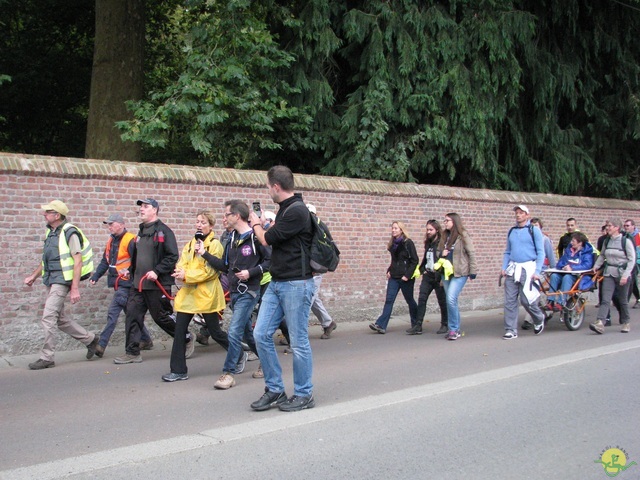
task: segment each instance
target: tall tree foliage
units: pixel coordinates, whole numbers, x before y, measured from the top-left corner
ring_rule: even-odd
[[[244,0],[230,0],[226,2],[192,0],[178,15],[179,24],[185,27],[175,38],[182,42],[183,62],[173,70],[175,76],[167,78],[165,86],[151,92],[148,100],[131,103],[135,118],[131,121],[118,123],[124,131],[123,138],[132,141],[143,141],[154,147],[166,147],[178,136],[187,141],[195,155],[180,158],[185,163],[256,168],[264,164],[259,153],[282,149],[284,144],[307,130],[310,118],[305,109],[291,105],[287,99],[295,92],[282,73],[293,63],[294,57],[281,48],[266,26],[265,17],[274,12],[266,7],[275,5]]]

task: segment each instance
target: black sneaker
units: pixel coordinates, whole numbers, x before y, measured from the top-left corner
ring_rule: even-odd
[[[521,327],[522,330],[529,330],[534,329],[534,325],[533,323],[528,321],[524,321]]]
[[[260,399],[254,402],[250,405],[253,410],[260,411],[264,411],[269,409],[274,406],[279,405],[287,401],[287,397],[285,392],[270,392],[265,386],[265,392]]]
[[[439,334],[447,334],[448,332],[448,325],[444,324],[443,326],[442,324],[436,333]]]
[[[308,396],[301,396],[293,395],[292,397],[279,405],[279,410],[287,412],[293,412],[312,408],[316,405],[312,395]]]
[[[86,359],[89,360],[93,358],[96,352],[96,347],[98,346],[99,336],[100,335],[94,334],[94,338],[91,343],[87,345],[87,348]]]
[[[406,334],[409,335],[421,335],[422,333],[422,326],[420,325],[416,325],[406,330]]]
[[[535,335],[538,335],[542,333],[544,329],[544,321],[543,321],[539,324],[534,325],[533,329]]]

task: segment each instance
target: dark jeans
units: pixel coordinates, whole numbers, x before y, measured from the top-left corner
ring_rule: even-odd
[[[188,327],[194,315],[193,313],[177,312],[175,326],[175,335],[173,343],[170,361],[170,370],[172,373],[187,374],[187,367],[185,355],[186,351],[186,342],[188,331]],[[216,312],[201,314],[213,339],[227,351],[229,347],[227,335],[220,327],[220,314]]]
[[[127,311],[126,307],[129,294],[130,288],[121,287],[115,291],[114,295],[108,309],[107,322],[100,335],[99,344],[101,347],[106,348],[117,324],[120,314],[124,309],[125,315]],[[141,337],[141,341],[149,343],[151,342],[151,337],[146,327],[143,325]]]
[[[137,356],[140,352],[139,344],[141,340],[142,331],[144,327],[144,318],[147,311],[150,313],[155,323],[163,330],[173,338],[175,335],[175,323],[172,317],[173,309],[169,299],[159,290],[144,290],[140,292],[136,289],[132,288],[129,295],[126,308],[126,321],[125,325],[126,333],[126,354]],[[165,286],[166,291],[170,291],[170,286]]]
[[[380,327],[386,329],[389,322],[395,300],[399,292],[401,291],[409,307],[410,317],[412,325],[416,322],[417,305],[413,297],[415,279],[406,280],[390,278],[387,283],[387,289],[386,298],[382,313],[375,323]]]
[[[441,325],[448,326],[448,316],[447,311],[446,296],[444,288],[441,284],[440,275],[436,276],[429,273],[426,273],[422,278],[420,286],[415,324],[413,322],[411,326],[422,325],[426,311],[427,302],[430,295],[434,290],[437,298],[441,314]]]

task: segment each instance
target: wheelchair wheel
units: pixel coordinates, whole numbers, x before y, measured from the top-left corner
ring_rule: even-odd
[[[568,299],[563,314],[564,323],[571,332],[579,329],[583,322],[585,317],[585,298],[573,297]]]

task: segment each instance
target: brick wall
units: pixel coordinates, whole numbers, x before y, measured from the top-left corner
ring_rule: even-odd
[[[160,217],[176,232],[180,249],[193,234],[196,210],[207,207],[222,215],[224,200],[238,198],[247,202],[260,201],[265,209],[273,206],[265,188],[266,172],[261,172],[37,156],[0,153],[0,231],[0,354],[36,353],[44,337],[39,322],[45,290],[39,281],[31,288],[23,286],[23,280],[39,263],[45,227],[40,205],[54,199],[64,200],[70,208],[69,220],[83,229],[94,247],[97,264],[109,234],[102,222],[111,213],[122,212],[132,232],[137,231],[135,199],[153,196],[161,203]],[[306,201],[316,204],[319,216],[329,225],[343,255],[338,272],[324,276],[321,295],[328,310],[339,321],[372,321],[381,312],[385,291],[385,273],[389,260],[386,244],[390,236],[390,225],[393,220],[404,220],[421,256],[425,221],[431,218],[442,219],[447,212],[457,212],[462,216],[476,247],[479,269],[478,279],[466,285],[460,298],[462,310],[492,308],[502,305],[502,291],[497,284],[506,232],[514,222],[513,205],[527,203],[533,215],[543,218],[546,232],[555,243],[563,232],[565,219],[571,215],[577,218],[580,229],[595,241],[605,218],[612,216],[638,218],[639,202],[445,187],[358,180],[329,177],[295,175],[297,190],[302,192]],[[111,294],[104,278],[95,286],[82,282],[80,303],[66,308],[76,321],[94,331],[102,330]],[[60,349],[77,348],[78,343],[60,333]],[[395,306],[398,313],[407,311],[400,296]],[[111,342],[123,342],[121,325]],[[429,300],[429,311],[435,310],[434,298]],[[222,233],[219,224],[215,233]]]

